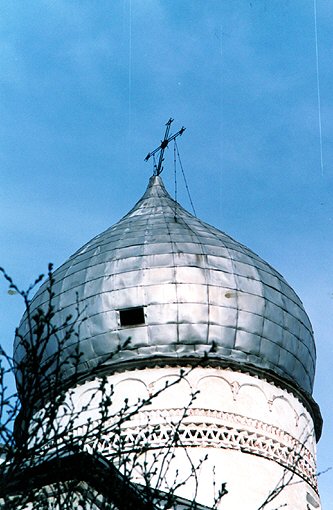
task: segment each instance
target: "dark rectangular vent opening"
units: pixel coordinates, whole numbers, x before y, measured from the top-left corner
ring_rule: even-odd
[[[143,307],[134,307],[136,308],[131,308],[127,309],[119,310],[120,318],[120,323],[122,327],[138,325],[145,324],[144,311]]]

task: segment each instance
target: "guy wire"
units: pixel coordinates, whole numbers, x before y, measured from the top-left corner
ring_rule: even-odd
[[[317,94],[318,114],[319,135],[320,151],[321,174],[324,175],[323,151],[322,130],[321,105],[320,81],[319,70],[319,63],[318,40],[317,16],[317,0],[314,0],[313,7],[314,5],[314,19],[315,41],[316,63]]]
[[[195,209],[193,203],[190,193],[186,178],[178,150],[178,146],[176,140],[175,141],[175,146],[179,162],[182,173],[184,179],[185,185],[190,202],[193,212],[195,217],[197,217]]]
[[[176,153],[176,140],[174,140],[174,196],[175,203],[174,218],[176,222],[177,220],[177,171],[176,160],[177,162]]]

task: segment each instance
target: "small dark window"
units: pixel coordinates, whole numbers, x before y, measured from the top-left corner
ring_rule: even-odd
[[[119,310],[120,320],[121,327],[130,326],[145,324],[144,311],[143,307],[134,307],[136,308],[131,308],[127,309]]]

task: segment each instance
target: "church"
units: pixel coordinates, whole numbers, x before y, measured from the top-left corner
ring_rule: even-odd
[[[70,423],[73,430],[71,441],[76,447],[56,457],[46,451],[43,463],[32,468],[13,489],[13,494],[29,482],[52,498],[52,485],[61,482],[73,493],[78,509],[82,498],[90,502],[88,508],[131,509],[150,508],[248,510],[272,510],[282,507],[298,510],[321,509],[317,485],[316,444],[321,435],[322,420],[318,406],[312,397],[316,358],[312,327],[301,301],[280,273],[252,251],[219,229],[205,223],[187,211],[168,194],[161,177],[161,167],[157,167],[142,197],[120,221],[89,241],[52,274],[52,322],[57,326],[40,353],[41,380],[37,382],[44,395],[43,404],[35,412],[43,429],[43,407],[47,408],[54,397],[52,388],[65,394],[56,419],[58,430]],[[14,355],[18,368],[27,362],[26,340],[31,332],[28,317],[24,315],[16,338]],[[46,307],[50,299],[47,281],[40,288],[31,302],[31,316]],[[67,317],[77,317],[74,336],[65,333]],[[64,410],[70,401],[74,415],[70,420]],[[17,378],[23,389],[25,383],[18,372]],[[147,499],[147,484],[152,497]],[[101,423],[102,408],[106,417]]]

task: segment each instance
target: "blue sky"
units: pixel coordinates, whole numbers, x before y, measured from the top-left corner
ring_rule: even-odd
[[[333,101],[332,97],[333,1],[317,0],[317,14],[323,169],[321,165],[318,117],[314,0],[52,0],[2,0],[0,22],[0,150],[2,186],[0,192],[0,262],[24,288],[52,261],[57,266],[89,239],[115,222],[128,211],[144,191],[153,166],[143,161],[146,153],[158,145],[169,117],[175,118],[173,129],[188,128],[178,144],[197,215],[241,241],[279,270],[300,296],[312,321],[316,336],[318,359],[315,395],[324,416],[323,437],[319,444],[319,471],[333,465],[333,419],[331,408],[333,345],[333,290],[332,267],[333,177],[332,162]],[[9,347],[22,310],[17,296],[8,295],[5,285],[0,283],[0,341]],[[324,509],[332,499],[333,474],[332,470],[319,478]],[[163,178],[169,190],[173,194],[173,156],[171,148],[167,151]],[[185,207],[191,209],[180,174],[177,197]]]

